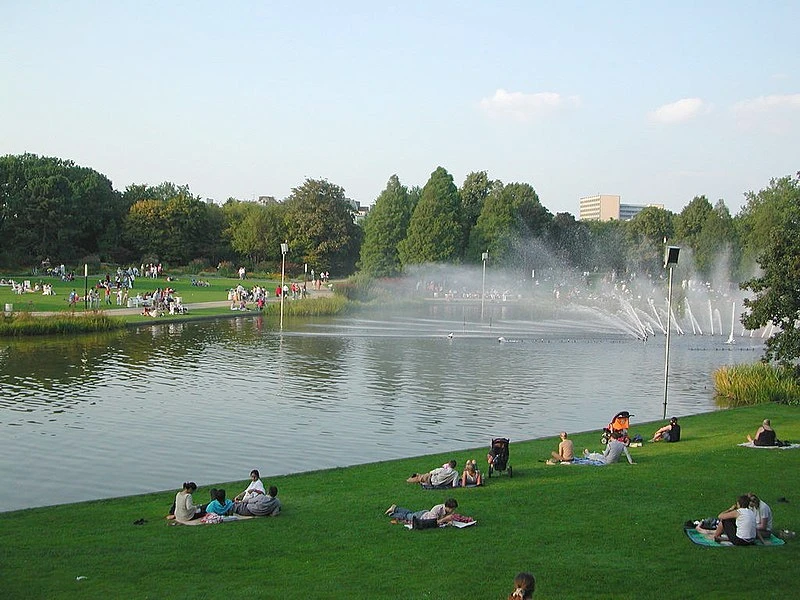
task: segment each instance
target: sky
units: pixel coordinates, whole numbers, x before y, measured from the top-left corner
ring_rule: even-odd
[[[373,204],[393,173],[407,186],[423,186],[437,166],[446,168],[459,188],[469,172],[486,170],[491,179],[532,184],[547,209],[577,215],[580,196],[618,193],[625,204],[660,204],[677,213],[697,195],[724,202],[735,215],[746,200],[745,193],[765,188],[772,179],[799,171],[797,140],[800,135],[800,1],[569,1],[348,1],[327,2],[90,0],[3,0],[0,23],[0,155],[30,153],[67,159],[105,174],[119,191],[133,184],[184,183],[200,198],[253,200],[262,194],[282,199],[308,178],[327,179],[363,205]]]

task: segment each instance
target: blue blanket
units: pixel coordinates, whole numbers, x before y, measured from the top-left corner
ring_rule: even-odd
[[[563,462],[560,464],[576,464],[580,465],[601,466],[605,466],[606,463],[602,462],[604,461],[595,460],[583,457],[575,457],[572,462]]]

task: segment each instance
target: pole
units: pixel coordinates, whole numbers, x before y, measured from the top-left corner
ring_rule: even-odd
[[[282,331],[283,325],[284,303],[285,292],[284,290],[285,270],[285,257],[288,250],[288,239],[286,242],[281,244],[282,259],[281,280],[281,287],[280,310],[280,328]]]
[[[85,264],[84,267],[85,289],[84,298],[85,310],[89,309],[88,308],[88,264]]]
[[[666,342],[665,357],[664,380],[664,396],[663,413],[662,418],[666,419],[667,409],[668,381],[669,369],[670,338],[671,328],[671,306],[672,290],[673,268],[672,266],[669,267],[668,288],[667,310],[666,331]]]
[[[483,253],[482,252],[483,268],[482,284],[481,305],[481,322],[484,318],[485,291],[485,284],[486,266],[486,262],[488,258],[488,251]]]

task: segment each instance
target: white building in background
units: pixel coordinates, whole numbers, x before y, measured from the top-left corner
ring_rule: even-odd
[[[645,205],[623,204],[619,195],[599,194],[580,198],[579,205],[579,220],[584,221],[607,221],[614,220],[627,221],[631,219],[642,210],[647,207],[652,207],[663,208],[663,204],[651,204]]]

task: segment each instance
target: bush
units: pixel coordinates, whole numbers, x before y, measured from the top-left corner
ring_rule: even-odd
[[[800,405],[800,383],[793,369],[784,367],[775,366],[762,362],[752,364],[746,364],[720,367],[714,374],[715,389],[716,393],[715,399],[718,405],[728,408],[774,402],[792,405]]]
[[[14,337],[84,333],[111,331],[124,328],[125,324],[123,320],[113,318],[100,314],[95,313],[86,315],[60,315],[48,317],[35,317],[25,313],[17,313],[10,316],[5,316],[0,319],[0,336]]]
[[[218,264],[217,268],[216,275],[220,277],[225,277],[229,278],[237,275],[237,270],[232,262],[228,261],[223,261]]]
[[[186,268],[186,272],[188,273],[197,275],[205,271],[209,270],[210,266],[208,259],[202,258],[196,258],[189,263]]]

